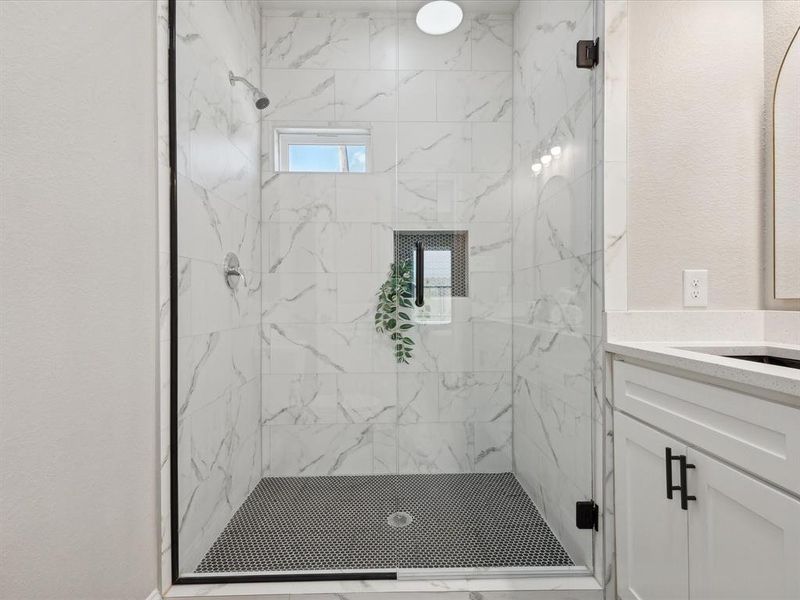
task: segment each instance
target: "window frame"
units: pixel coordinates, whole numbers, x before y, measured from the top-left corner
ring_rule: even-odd
[[[277,172],[296,173],[356,173],[360,174],[370,172],[371,160],[371,133],[368,129],[311,127],[293,127],[291,128],[276,128],[274,134],[275,168]],[[340,169],[336,171],[294,171],[290,169],[289,158],[289,147],[296,145],[321,146],[339,146],[339,161]],[[366,155],[364,171],[350,171],[347,150],[349,146],[364,146]]]

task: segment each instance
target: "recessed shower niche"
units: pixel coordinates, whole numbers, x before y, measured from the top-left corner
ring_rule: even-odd
[[[176,1],[174,22],[175,230],[174,300],[172,549],[177,580],[254,577],[262,579],[445,577],[588,573],[592,566],[592,531],[575,529],[575,502],[592,498],[592,414],[599,335],[592,305],[599,297],[593,215],[596,74],[568,61],[578,39],[594,39],[595,4],[589,0],[549,4],[523,1],[462,2],[463,20],[452,32],[434,36],[419,30],[414,17],[422,2]],[[557,134],[564,151],[537,176],[531,172],[532,157]],[[546,186],[555,177],[567,185]]]
[[[468,233],[463,231],[426,230],[424,231],[394,231],[394,258],[393,269],[400,275],[408,275],[413,299],[412,306],[404,307],[410,316],[409,320],[416,323],[441,324],[449,323],[453,317],[453,298],[468,298]]]

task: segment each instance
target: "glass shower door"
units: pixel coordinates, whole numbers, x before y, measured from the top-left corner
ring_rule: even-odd
[[[600,330],[602,266],[601,243],[596,216],[600,207],[596,124],[602,109],[598,102],[598,72],[575,67],[575,49],[577,40],[594,40],[597,3],[587,0],[572,2],[520,2],[514,21],[514,118],[513,283],[513,460],[515,473],[576,565],[592,566],[592,531],[576,529],[575,502],[593,499],[594,390],[600,389]]]
[[[574,529],[575,502],[592,496],[592,386],[597,367],[597,240],[594,235],[594,73],[574,69],[574,42],[594,35],[594,2],[465,2],[462,22],[451,32],[433,37],[417,27],[415,5],[395,2],[176,1],[177,230],[178,326],[175,410],[177,417],[177,533],[173,543],[183,577],[332,578],[489,576],[577,572],[591,561],[591,533]]]

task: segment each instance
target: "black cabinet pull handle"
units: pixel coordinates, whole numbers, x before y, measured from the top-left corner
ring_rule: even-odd
[[[681,458],[672,454],[671,448],[667,447],[665,449],[666,487],[666,495],[667,499],[673,499],[673,491],[681,489],[681,486],[673,486],[672,467],[672,461],[677,461]]]
[[[681,484],[679,487],[681,492],[681,508],[684,510],[688,510],[688,501],[695,501],[698,499],[693,495],[688,495],[687,469],[695,469],[695,465],[687,463],[687,458],[684,454],[679,457]]]
[[[424,304],[424,249],[422,241],[416,241],[416,279],[415,286],[416,296],[415,303],[417,307],[422,307]]]

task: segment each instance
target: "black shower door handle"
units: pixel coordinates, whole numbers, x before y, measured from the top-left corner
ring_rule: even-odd
[[[424,247],[422,241],[416,241],[416,279],[415,286],[416,296],[415,303],[417,307],[422,307],[424,304]]]

